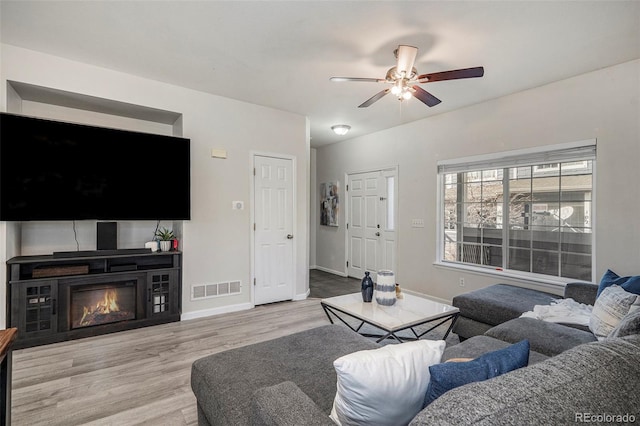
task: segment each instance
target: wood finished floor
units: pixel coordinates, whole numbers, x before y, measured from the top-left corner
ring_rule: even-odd
[[[197,425],[196,402],[190,387],[190,370],[192,362],[206,355],[245,345],[278,337],[329,323],[320,305],[320,299],[312,298],[303,301],[285,302],[261,306],[246,311],[150,327],[101,336],[14,351],[13,364],[12,425],[193,425]]]
[[[359,280],[341,277],[317,270],[310,270],[310,299],[303,301],[271,304],[240,312],[162,325],[108,335],[13,351],[13,366],[12,425],[197,425],[197,418],[194,396],[190,387],[190,369],[193,361],[206,355],[278,337],[329,323],[320,306],[320,299],[359,291]]]

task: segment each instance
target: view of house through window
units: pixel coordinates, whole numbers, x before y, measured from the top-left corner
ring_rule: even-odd
[[[441,261],[477,265],[499,269],[547,275],[588,281],[592,281],[592,256],[593,226],[592,219],[593,159],[520,166],[448,172],[440,170],[443,194],[441,208],[443,227],[441,246]]]

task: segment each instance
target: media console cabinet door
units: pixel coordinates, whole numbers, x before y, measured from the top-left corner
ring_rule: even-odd
[[[12,285],[19,288],[13,288],[12,301],[12,316],[11,327],[18,327],[18,333],[24,338],[29,338],[50,335],[57,332],[57,312],[58,284],[57,280],[48,280],[46,281],[24,282]]]
[[[163,271],[157,271],[149,272],[147,280],[148,286],[147,290],[148,294],[147,304],[148,308],[147,313],[148,318],[171,315],[179,312],[178,305],[178,297],[177,286],[179,285],[178,274],[177,270],[165,270]]]

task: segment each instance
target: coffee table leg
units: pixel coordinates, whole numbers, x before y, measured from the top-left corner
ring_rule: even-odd
[[[331,313],[339,320],[354,332],[359,332],[359,331],[365,323],[365,322],[359,319],[356,319],[362,322],[360,324],[357,328],[355,328],[350,324],[346,322],[343,318],[326,305],[322,304],[321,304],[331,324],[335,324],[332,318],[329,313]]]
[[[422,323],[396,330],[396,332],[405,330],[409,329],[414,334],[415,338],[406,338],[402,339],[395,336],[399,341],[418,340],[428,333],[439,327],[448,321],[452,321],[451,322],[442,340],[446,339],[451,331],[457,319],[459,314],[455,313],[450,315],[445,316],[444,319],[440,318],[426,321]],[[432,326],[419,334],[414,328],[420,326],[431,323],[440,320],[438,323]],[[395,332],[391,332],[386,335],[388,336]]]
[[[334,324],[334,322],[329,313],[327,306],[321,303],[321,305],[331,324]]]
[[[378,339],[377,338],[376,343],[379,343],[388,338],[394,338],[399,343],[403,343],[404,341],[394,333],[392,332],[386,332],[388,333],[382,336]]]
[[[450,325],[445,334],[443,340],[446,339],[453,328],[458,318],[459,314],[459,313],[454,314],[454,315]]]

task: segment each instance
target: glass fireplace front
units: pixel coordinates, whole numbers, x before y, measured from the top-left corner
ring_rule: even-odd
[[[81,328],[135,319],[136,315],[136,281],[131,281],[104,284],[76,286],[71,288],[71,329]]]

